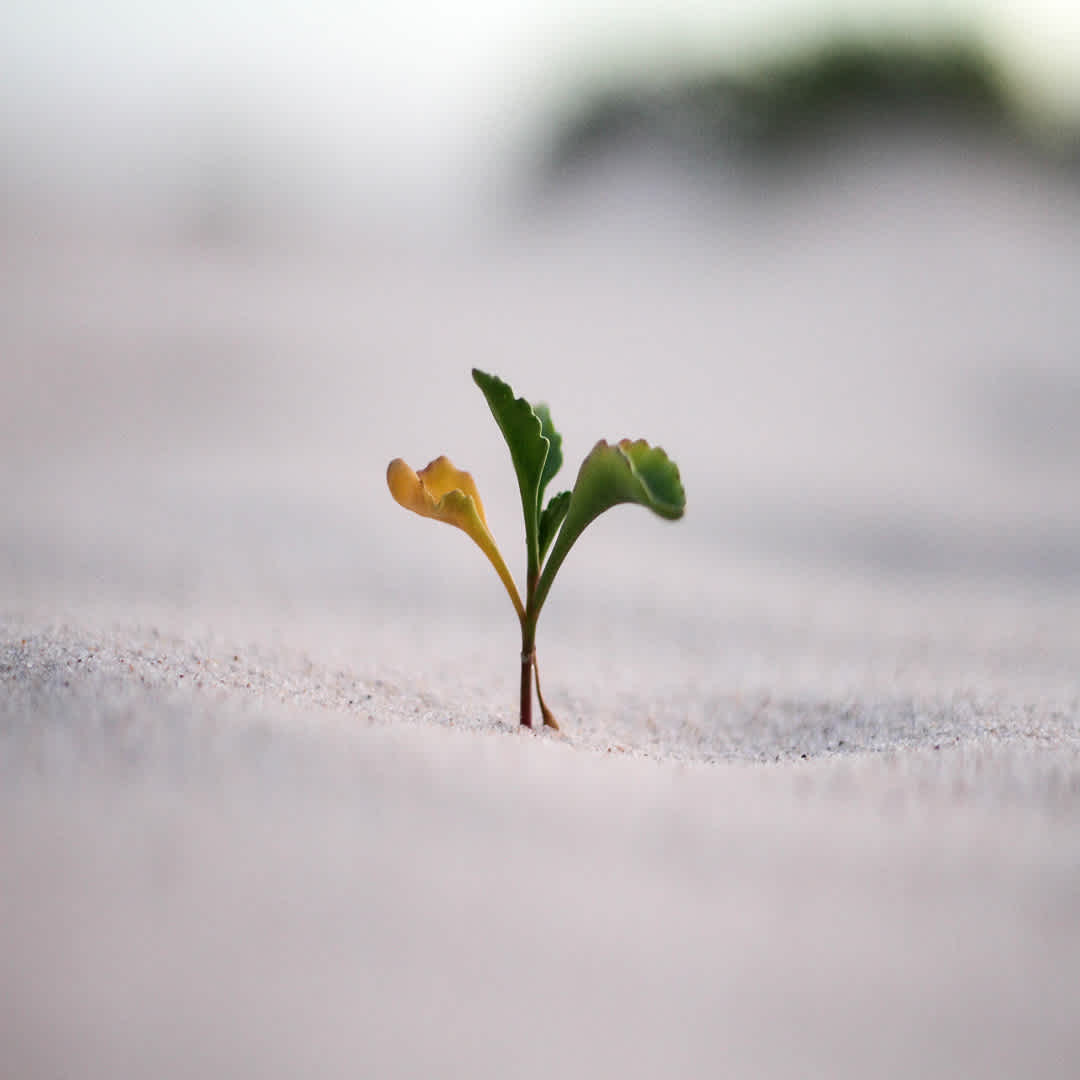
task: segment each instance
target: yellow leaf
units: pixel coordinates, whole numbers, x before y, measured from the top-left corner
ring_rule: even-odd
[[[444,456],[440,456],[417,473],[401,459],[395,459],[388,465],[387,480],[391,494],[400,505],[420,515],[451,524],[467,533],[488,557],[506,588],[520,619],[524,619],[524,608],[512,577],[488,528],[482,504],[474,481],[469,473],[458,469]]]

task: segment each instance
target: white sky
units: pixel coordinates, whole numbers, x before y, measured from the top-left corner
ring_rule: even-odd
[[[685,61],[738,60],[837,28],[916,34],[942,28],[971,28],[1003,63],[1020,98],[1047,110],[1080,109],[1080,2],[1073,0],[722,0],[670,4],[655,0],[402,0],[186,0],[181,4],[141,0],[12,0],[0,6],[0,140],[33,157],[84,141],[100,161],[135,138],[181,141],[187,126],[218,125],[224,141],[236,130],[257,144],[262,133],[279,143],[285,132],[297,157],[356,142],[387,165],[387,184],[436,170],[465,170],[479,148],[497,147],[603,66],[655,70]]]

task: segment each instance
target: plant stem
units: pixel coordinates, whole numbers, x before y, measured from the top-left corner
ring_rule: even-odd
[[[559,725],[555,717],[546,704],[542,695],[539,679],[538,664],[534,651],[533,668],[537,698],[540,705],[544,725],[552,728],[557,731],[560,730]]]
[[[520,710],[520,725],[530,728],[532,727],[532,678],[534,655],[532,651],[526,651],[526,647],[523,641],[523,649],[521,659]]]
[[[540,568],[530,558],[527,570],[527,584],[524,615],[521,619],[522,637],[520,699],[520,722],[522,726],[532,728],[532,686],[535,657],[536,614],[532,607]]]

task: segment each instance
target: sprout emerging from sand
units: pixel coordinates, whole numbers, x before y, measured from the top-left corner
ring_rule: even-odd
[[[522,634],[520,724],[532,728],[532,687],[534,680],[545,726],[559,727],[541,696],[535,649],[537,620],[555,577],[569,551],[588,524],[605,511],[621,503],[636,503],[671,521],[684,514],[685,496],[677,467],[660,448],[641,440],[599,441],[582,463],[573,490],[558,492],[544,505],[545,490],[563,464],[562,439],[555,429],[546,405],[531,406],[498,377],[474,369],[472,374],[506,440],[518,480],[524,514],[527,557],[525,603],[489,530],[479,494],[471,475],[458,469],[443,455],[417,473],[399,458],[391,462],[386,475],[390,491],[397,502],[415,513],[451,524],[466,532],[490,560],[508,592],[519,619]]]

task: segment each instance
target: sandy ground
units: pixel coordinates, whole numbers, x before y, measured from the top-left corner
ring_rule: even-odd
[[[1076,202],[1055,183],[958,155],[907,172],[873,158],[840,189],[823,185],[718,210],[706,237],[618,222],[591,251],[569,225],[459,254],[216,252],[86,238],[5,246],[0,336],[0,1056],[10,1077],[404,1076],[1074,1076],[1080,1048],[1080,478]],[[519,539],[512,471],[467,369],[495,369],[531,398],[546,397],[566,438],[569,473],[597,436],[643,435],[666,446],[682,467],[690,509],[677,526],[624,507],[596,524],[567,562],[540,626],[541,671],[564,733],[524,735],[514,727],[517,643],[512,612],[488,566],[463,537],[395,508],[382,481],[391,456],[422,464],[443,451],[474,472],[512,567]]]

